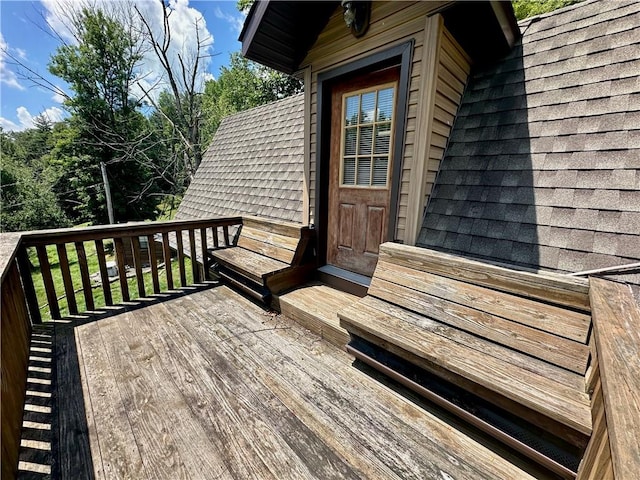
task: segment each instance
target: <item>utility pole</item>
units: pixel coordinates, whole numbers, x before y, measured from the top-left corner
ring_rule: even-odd
[[[115,224],[113,209],[111,195],[110,186],[107,174],[106,168],[106,164],[102,161],[100,163],[100,167],[103,179],[104,186],[107,205],[108,215],[110,225],[111,224]]]

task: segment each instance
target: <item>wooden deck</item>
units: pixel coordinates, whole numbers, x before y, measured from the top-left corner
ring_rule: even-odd
[[[542,474],[475,433],[393,385],[379,381],[363,366],[354,365],[352,357],[284,317],[265,310],[224,286],[215,286],[97,320],[72,323],[48,323],[34,331],[20,467],[22,478],[169,479],[363,479],[513,479],[542,478]]]

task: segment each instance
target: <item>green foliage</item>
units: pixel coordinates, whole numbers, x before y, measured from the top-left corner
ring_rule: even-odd
[[[105,193],[100,164],[105,163],[110,184],[116,221],[155,219],[161,206],[171,205],[170,211],[174,210],[174,199],[182,198],[203,152],[207,148],[222,119],[227,115],[283,98],[302,91],[302,83],[296,79],[247,60],[238,53],[231,54],[229,66],[222,68],[217,79],[206,83],[204,92],[187,89],[169,89],[150,101],[154,105],[148,115],[141,114],[142,103],[131,96],[131,87],[141,66],[141,40],[139,30],[130,29],[95,5],[78,11],[70,11],[67,20],[75,36],[75,42],[61,45],[50,60],[49,71],[67,82],[73,92],[63,104],[70,115],[63,121],[53,125],[44,117],[35,117],[34,128],[8,134],[2,132],[2,203],[0,211],[0,228],[4,231],[60,227],[80,223],[104,223],[108,222]],[[192,73],[184,71],[176,77],[182,83]],[[247,9],[252,0],[241,1]],[[204,36],[197,52],[205,46]]]
[[[516,18],[520,20],[533,16],[547,13],[566,6],[581,2],[582,0],[512,0],[512,4],[515,12]]]
[[[141,57],[137,50],[138,40],[121,23],[105,14],[99,9],[83,9],[73,21],[78,43],[60,46],[52,57],[49,66],[50,72],[66,81],[75,94],[64,102],[65,107],[72,115],[56,134],[50,161],[60,166],[65,173],[56,183],[56,191],[63,195],[65,191],[74,198],[64,198],[65,211],[77,221],[108,222],[105,197],[100,170],[100,163],[105,162],[110,182],[116,221],[141,220],[155,217],[157,200],[154,194],[159,190],[150,167],[154,159],[149,157],[151,136],[149,121],[137,110],[140,103],[130,97],[130,87],[135,77],[135,70]]]
[[[160,184],[164,193],[172,198],[183,195],[190,181],[191,173],[185,164],[184,160],[190,153],[186,144],[181,138],[184,130],[177,126],[181,124],[178,118],[177,106],[173,95],[167,90],[161,92],[156,103],[156,108],[149,117],[150,127],[154,135],[155,149],[152,156],[156,159],[152,166],[155,175],[161,180]],[[179,102],[184,110],[188,102]],[[196,100],[200,102],[202,96],[198,96]]]
[[[36,140],[47,143],[47,132],[43,131],[16,132],[10,136],[0,131],[0,140],[2,155],[2,160],[0,170],[0,232],[30,230],[68,226],[69,221],[59,204],[56,195],[52,190],[56,175],[55,171],[41,158],[36,157],[38,150],[30,144]]]
[[[141,57],[136,51],[136,39],[127,34],[122,24],[106,15],[100,9],[92,10],[84,8],[74,22],[77,33],[78,45],[69,44],[60,46],[52,57],[49,66],[49,71],[69,83],[76,94],[64,102],[69,110],[98,125],[111,128],[118,127],[126,127],[127,115],[136,107],[129,99],[129,87],[133,77],[133,70]]]
[[[238,10],[242,12],[248,12],[251,7],[255,1],[256,0],[237,0],[237,1],[236,5]]]

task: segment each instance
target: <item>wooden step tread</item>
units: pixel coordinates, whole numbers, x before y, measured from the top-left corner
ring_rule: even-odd
[[[238,272],[251,279],[263,285],[265,277],[289,268],[289,264],[262,255],[240,247],[232,247],[213,251],[211,254],[215,261],[221,263],[231,269]]]
[[[349,331],[356,334],[367,335],[372,342],[377,339],[397,346],[407,352],[452,372],[567,426],[585,435],[591,435],[591,418],[589,397],[584,391],[560,383],[526,369],[514,365],[484,352],[481,345],[479,349],[473,348],[438,334],[430,328],[425,328],[430,323],[438,323],[424,318],[425,325],[418,325],[394,315],[384,308],[388,303],[367,297],[357,303],[340,311],[341,325]],[[484,341],[477,337],[480,342]]]
[[[340,326],[337,312],[358,301],[359,297],[330,287],[326,285],[314,283],[299,288],[279,297],[281,312],[298,323],[318,334],[334,345],[342,347],[348,342],[348,333]]]

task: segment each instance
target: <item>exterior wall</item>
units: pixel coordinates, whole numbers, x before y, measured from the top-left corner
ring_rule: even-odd
[[[448,135],[469,69],[469,61],[439,21],[437,35],[443,37],[442,45],[448,50],[437,58],[448,66],[439,68],[438,82],[423,82],[425,49],[435,49],[433,42],[425,42],[425,38],[433,38],[428,15],[432,13],[445,2],[373,2],[370,27],[365,35],[357,40],[344,25],[342,8],[338,7],[301,64],[308,71],[310,104],[306,121],[309,126],[308,163],[309,181],[309,210],[310,222],[314,223],[316,163],[317,82],[318,74],[341,66],[414,39],[414,49],[412,58],[404,151],[401,161],[403,166],[400,186],[395,240],[404,241],[407,221],[407,207],[410,201],[410,181],[413,172],[416,150],[424,153],[421,162],[428,164],[423,178],[432,185],[438,166],[438,161],[442,156]],[[434,123],[433,134],[426,134],[426,128],[417,129],[418,112],[424,110],[423,105],[427,101],[435,102],[434,112],[439,118]],[[418,229],[422,219],[421,215],[413,216],[414,232]],[[429,188],[419,188],[420,199],[429,193]],[[437,84],[438,92],[428,95],[424,88],[434,90]],[[425,146],[435,144],[433,149]],[[432,156],[434,161],[425,161]],[[423,149],[417,147],[423,142]]]
[[[469,75],[471,66],[470,59],[443,25],[438,34],[438,46],[436,52],[436,67],[430,72],[423,71],[423,75],[431,75],[431,85],[427,85],[422,98],[425,118],[418,130],[426,135],[419,135],[419,140],[429,139],[425,146],[416,145],[416,159],[421,159],[422,165],[415,164],[414,172],[404,171],[403,184],[409,183],[409,191],[407,203],[401,203],[407,209],[406,213],[401,209],[399,213],[399,226],[406,217],[405,237],[401,238],[406,243],[414,246],[423,220],[424,211],[430,196],[448,141]],[[410,180],[420,183],[411,189]]]

